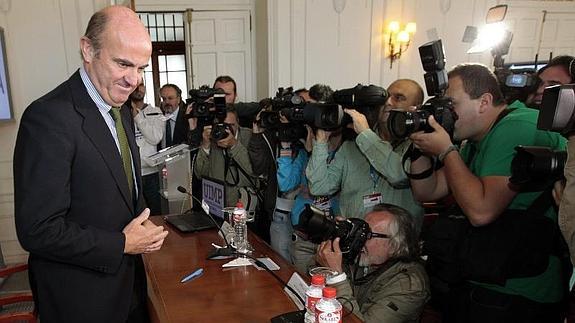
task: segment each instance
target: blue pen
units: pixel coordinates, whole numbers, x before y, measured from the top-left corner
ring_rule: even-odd
[[[189,281],[195,278],[200,277],[203,273],[203,268],[200,268],[198,269],[186,276],[181,279],[180,283],[184,283]]]

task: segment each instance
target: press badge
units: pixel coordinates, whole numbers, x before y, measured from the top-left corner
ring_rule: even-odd
[[[381,193],[371,193],[373,194],[364,195],[363,200],[363,204],[364,208],[369,208],[381,203],[382,203],[382,197]]]
[[[313,205],[319,209],[323,211],[327,210],[331,207],[330,198],[325,196],[320,196],[322,197],[316,197],[313,202]]]

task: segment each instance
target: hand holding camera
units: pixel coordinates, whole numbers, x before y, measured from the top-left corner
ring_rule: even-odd
[[[327,143],[329,139],[331,133],[332,132],[321,129],[317,129],[316,136],[316,141],[319,143]]]
[[[344,112],[347,114],[352,118],[353,122],[353,128],[356,133],[359,134],[364,131],[370,128],[369,127],[369,126],[366,116],[363,114],[354,109],[344,109]]]
[[[433,115],[428,117],[428,125],[434,130],[431,132],[419,131],[413,134],[409,137],[412,141],[415,147],[425,154],[432,156],[438,156],[446,151],[452,144],[450,136],[447,132],[435,119]]]
[[[327,240],[322,242],[319,247],[316,256],[316,261],[322,266],[328,267],[335,270],[339,272],[343,272],[342,267],[342,253],[340,247],[340,239],[341,238],[337,237],[333,240]]]
[[[216,143],[220,148],[227,149],[231,148],[236,145],[237,141],[236,136],[235,138],[234,132],[231,126],[225,123],[221,123],[219,124],[215,124],[212,129],[210,136]]]
[[[198,122],[197,118],[193,117],[189,117],[188,120],[188,122],[190,130],[195,130],[198,126]],[[187,116],[191,114],[191,113],[194,109],[194,103],[190,103],[186,108],[186,114]]]
[[[202,148],[207,149],[209,149],[211,145],[211,136],[212,126],[207,125],[209,126],[203,126],[202,137]]]

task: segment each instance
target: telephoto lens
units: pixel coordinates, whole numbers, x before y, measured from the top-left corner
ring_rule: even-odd
[[[320,243],[327,240],[332,240],[338,237],[340,238],[340,248],[342,252],[344,260],[348,263],[353,263],[359,255],[367,239],[368,235],[371,231],[368,223],[361,219],[357,218],[348,218],[342,221],[338,221],[327,217],[324,212],[307,203],[300,216],[300,221],[297,228],[308,235],[309,240],[315,243]]]
[[[567,158],[567,151],[555,151],[548,147],[528,146],[518,146],[514,149],[518,152],[512,160],[511,169],[511,176],[509,180],[510,185],[514,190],[524,192],[542,191],[551,186],[558,180],[564,178],[564,168]]]

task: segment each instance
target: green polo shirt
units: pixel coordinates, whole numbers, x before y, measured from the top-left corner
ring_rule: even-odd
[[[538,111],[526,107],[518,100],[508,107],[513,108],[521,107],[513,110],[496,124],[480,142],[467,144],[461,151],[462,157],[473,174],[479,177],[494,176],[511,176],[511,163],[515,153],[514,148],[519,145],[528,146],[545,146],[557,150],[566,150],[566,139],[556,133],[536,129]],[[476,283],[487,288],[495,290],[502,293],[520,295],[537,302],[550,303],[561,300],[563,289],[559,258],[551,256],[547,270],[538,276],[525,278],[511,279],[507,280],[504,286]],[[511,209],[527,209],[541,192],[518,193],[507,208]],[[550,207],[546,214],[557,222],[557,213]]]

